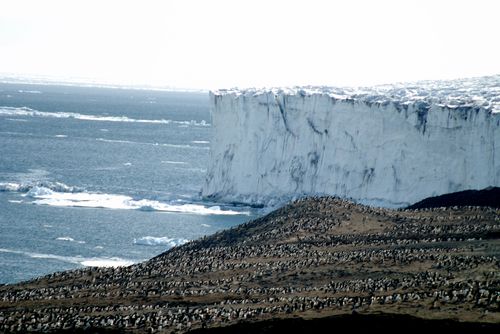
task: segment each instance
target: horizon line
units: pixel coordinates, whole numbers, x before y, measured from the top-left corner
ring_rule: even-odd
[[[205,93],[214,92],[222,90],[241,90],[287,88],[319,88],[323,87],[336,88],[364,88],[391,85],[411,84],[440,81],[450,81],[491,77],[500,76],[500,72],[487,75],[467,76],[458,76],[453,78],[433,79],[412,80],[404,81],[399,80],[379,84],[363,85],[320,85],[310,84],[306,85],[258,86],[239,87],[237,86],[221,88],[189,88],[170,85],[139,83],[128,83],[109,80],[108,81],[94,78],[74,77],[67,77],[47,75],[31,74],[21,74],[0,72],[0,83],[7,84],[17,84],[78,87],[118,89],[143,90],[173,92],[180,92]]]

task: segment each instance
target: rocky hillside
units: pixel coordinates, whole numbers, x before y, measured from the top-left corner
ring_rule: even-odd
[[[264,321],[288,318],[315,319],[354,314],[366,316],[383,314],[414,316],[419,319],[442,319],[460,326],[455,320],[488,324],[497,329],[500,322],[500,208],[459,207],[415,210],[375,209],[335,198],[325,197],[299,200],[266,216],[231,229],[172,249],[146,262],[128,267],[114,268],[90,268],[57,273],[24,283],[0,287],[0,332],[53,331],[80,331],[181,332],[214,328],[250,322],[254,325]]]

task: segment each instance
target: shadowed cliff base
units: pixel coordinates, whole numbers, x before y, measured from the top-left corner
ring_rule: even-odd
[[[235,325],[259,332],[290,332],[289,328],[323,328],[361,325],[352,315],[354,310],[369,328],[395,322],[404,331],[409,323],[424,330],[433,327],[472,330],[495,328],[500,321],[500,209],[468,206],[417,210],[393,210],[363,206],[339,198],[322,197],[299,200],[258,219],[172,249],[148,261],[127,267],[109,268],[88,268],[56,273],[14,285],[0,286],[0,332],[91,332],[168,333],[215,328]],[[246,332],[236,327],[235,332]],[[293,320],[293,318],[318,320]]]
[[[418,209],[442,207],[459,206],[476,206],[500,208],[500,187],[490,187],[482,190],[469,190],[452,193],[434,197],[431,197],[418,202],[408,207],[408,209]]]
[[[438,331],[446,333],[453,331],[472,333],[498,333],[500,330],[500,323],[495,323],[459,322],[455,320],[428,320],[406,315],[389,314],[369,315],[364,315],[355,314],[351,315],[343,315],[312,319],[293,318],[287,319],[275,319],[257,322],[242,322],[231,326],[192,330],[189,333],[195,334],[220,334],[241,333],[239,334],[272,333],[322,333],[341,332],[350,333],[360,331],[381,332],[385,333],[420,332],[429,331],[434,332]]]

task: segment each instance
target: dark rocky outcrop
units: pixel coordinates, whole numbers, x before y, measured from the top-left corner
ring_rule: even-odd
[[[414,204],[408,207],[408,209],[439,208],[437,207],[465,206],[476,206],[500,208],[500,187],[490,187],[482,190],[469,190],[452,193],[425,199]]]

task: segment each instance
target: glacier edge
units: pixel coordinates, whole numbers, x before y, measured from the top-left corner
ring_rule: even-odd
[[[360,89],[347,89],[320,87],[304,87],[274,89],[224,90],[210,92],[210,100],[213,129],[209,167],[201,196],[224,201],[267,205],[309,195],[334,195],[365,204],[388,207],[403,207],[428,197],[469,189],[481,189],[500,184],[500,75],[473,79],[386,86]]]

